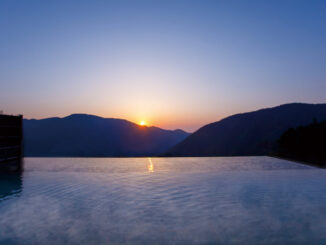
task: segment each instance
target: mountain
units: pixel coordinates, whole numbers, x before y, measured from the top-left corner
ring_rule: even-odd
[[[114,157],[127,156],[152,156],[168,150],[169,148],[183,140],[189,134],[181,130],[165,130],[155,127],[140,126],[131,122],[120,119],[104,118],[96,116],[83,114],[75,114],[62,118],[50,118],[38,120],[32,119],[24,119],[23,123],[24,129],[24,156],[54,156],[89,157],[105,157],[110,156]]]
[[[220,121],[209,124],[201,128],[189,136],[184,140],[169,150],[165,155],[168,156],[225,156],[248,155],[265,155],[272,152],[278,138],[288,129],[309,124],[314,120],[320,121],[326,119],[326,104],[314,104],[292,103],[247,113],[237,114],[226,118]]]

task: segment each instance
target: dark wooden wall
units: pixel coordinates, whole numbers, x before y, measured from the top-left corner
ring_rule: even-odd
[[[22,153],[23,125],[22,121],[23,117],[21,116],[0,115],[0,171],[14,170],[21,170],[22,166]]]

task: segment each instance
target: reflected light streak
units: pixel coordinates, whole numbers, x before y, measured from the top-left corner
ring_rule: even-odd
[[[148,172],[154,172],[154,166],[152,162],[151,158],[148,158],[148,162],[149,162],[147,165]]]

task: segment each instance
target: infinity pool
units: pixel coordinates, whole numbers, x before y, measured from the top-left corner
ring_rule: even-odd
[[[0,175],[0,244],[326,244],[326,171],[292,162],[266,157],[220,157],[218,158],[28,158],[24,159],[25,171],[20,175]]]

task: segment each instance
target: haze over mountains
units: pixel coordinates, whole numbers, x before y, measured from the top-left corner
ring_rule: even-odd
[[[257,111],[233,115],[222,120],[204,126],[192,134],[183,141],[176,145],[165,154],[167,156],[227,156],[250,155],[266,155],[272,153],[277,141],[283,132],[290,128],[307,125],[314,120],[320,121],[326,119],[326,104],[314,104],[292,103],[266,109],[262,109]]]
[[[165,130],[155,127],[140,126],[129,121],[120,119],[104,118],[96,116],[83,114],[75,114],[62,118],[52,118],[37,120],[33,119],[29,120],[25,119],[23,123],[24,125],[24,156],[50,156],[83,157],[107,157],[150,156],[156,155],[167,150],[184,139],[189,134],[181,130]]]

